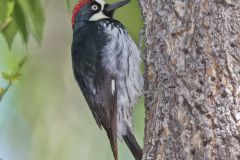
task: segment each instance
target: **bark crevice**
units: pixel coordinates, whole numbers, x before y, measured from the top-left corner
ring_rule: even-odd
[[[143,160],[180,159],[178,160],[195,159],[221,159],[238,160],[240,156],[240,62],[240,14],[239,10],[240,2],[236,0],[224,0],[220,1],[212,0],[173,0],[169,1],[165,0],[139,0],[143,15],[145,26],[146,44],[145,67],[145,90],[153,90],[156,88],[161,88],[156,92],[145,96],[146,116],[146,122]]]

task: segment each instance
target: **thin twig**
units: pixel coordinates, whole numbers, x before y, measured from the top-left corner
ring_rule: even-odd
[[[1,32],[12,22],[12,18],[10,17],[8,18],[7,18],[5,22],[0,25],[0,32]]]
[[[12,85],[12,81],[9,81],[8,85],[7,86],[4,90],[2,94],[0,96],[0,101],[1,103],[2,99]]]
[[[14,81],[10,80],[9,79],[8,84],[4,90],[3,91],[1,95],[0,93],[0,102],[1,102],[4,96],[10,88],[12,86],[13,82]],[[18,68],[16,72],[17,73],[19,73],[21,69],[25,63],[27,59],[27,56],[25,56],[21,61],[20,60],[18,64]]]

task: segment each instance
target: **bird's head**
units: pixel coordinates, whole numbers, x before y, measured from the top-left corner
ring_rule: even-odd
[[[131,1],[129,0],[123,0],[112,4],[108,4],[103,0],[79,0],[73,11],[72,20],[72,26],[74,27],[75,24],[82,21],[96,21],[107,18],[112,18],[113,16],[113,14],[116,9],[121,7],[125,5]]]

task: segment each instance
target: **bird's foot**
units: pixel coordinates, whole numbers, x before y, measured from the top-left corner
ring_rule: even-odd
[[[142,95],[146,95],[153,94],[156,92],[158,92],[162,90],[162,87],[159,88],[158,88],[151,90],[146,90],[142,92]]]
[[[138,47],[141,52],[142,50],[142,48],[143,40],[145,36],[145,32],[144,28],[142,28],[139,33],[139,40]]]

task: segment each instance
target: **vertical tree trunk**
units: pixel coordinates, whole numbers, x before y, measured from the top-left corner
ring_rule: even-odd
[[[142,9],[145,24],[146,42],[145,81],[145,90],[158,90],[145,97],[146,115],[145,142],[143,160],[159,160],[163,159],[174,160],[209,159],[240,160],[240,0],[139,0]]]

